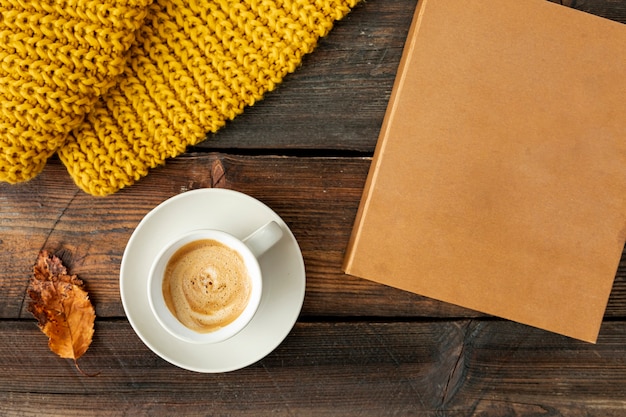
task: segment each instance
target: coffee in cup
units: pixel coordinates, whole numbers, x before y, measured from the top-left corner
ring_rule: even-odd
[[[222,341],[241,331],[252,319],[259,305],[262,292],[262,274],[257,258],[274,245],[282,236],[282,230],[276,222],[272,221],[242,240],[220,230],[199,230],[188,233],[176,239],[161,251],[154,262],[149,275],[148,286],[148,297],[151,308],[160,324],[173,335],[183,340],[196,343],[210,343]]]
[[[174,253],[167,264],[164,272],[162,288],[165,304],[176,318],[187,327],[200,333],[204,333],[216,330],[225,326],[232,322],[242,313],[249,301],[252,290],[252,281],[242,255],[230,247],[214,239],[204,239],[189,242]]]

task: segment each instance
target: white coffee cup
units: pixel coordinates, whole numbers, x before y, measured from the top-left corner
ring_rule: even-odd
[[[271,220],[244,239],[240,239],[223,231],[211,229],[196,230],[185,234],[173,240],[161,250],[155,259],[150,270],[148,280],[148,298],[150,307],[159,324],[175,337],[190,343],[216,343],[226,340],[243,330],[250,322],[254,316],[260,304],[263,288],[262,272],[259,264],[258,259],[281,239],[283,232],[280,225]],[[251,285],[248,301],[240,314],[231,322],[211,331],[199,331],[189,328],[180,321],[167,305],[163,291],[163,278],[168,263],[178,250],[191,243],[204,240],[216,241],[239,254],[245,265]]]

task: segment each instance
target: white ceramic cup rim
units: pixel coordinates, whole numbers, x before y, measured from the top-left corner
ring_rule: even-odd
[[[155,259],[150,270],[148,281],[148,298],[151,310],[161,326],[174,336],[182,340],[192,343],[216,343],[226,340],[235,335],[245,328],[255,315],[261,300],[262,292],[262,273],[257,258],[243,241],[223,231],[211,229],[199,229],[182,235],[175,239],[161,250]],[[205,333],[196,332],[182,324],[166,306],[162,289],[162,280],[164,269],[171,256],[185,244],[202,239],[212,239],[220,242],[235,250],[242,256],[252,282],[252,289],[249,301],[245,309],[234,321],[219,329]]]

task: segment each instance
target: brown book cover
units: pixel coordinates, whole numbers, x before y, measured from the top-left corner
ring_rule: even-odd
[[[411,26],[343,266],[346,273],[461,306],[586,341],[595,343],[626,239],[626,26],[543,0],[420,0]]]

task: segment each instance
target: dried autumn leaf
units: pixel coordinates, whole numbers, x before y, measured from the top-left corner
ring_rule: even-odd
[[[84,288],[84,283],[75,275],[69,275],[65,267],[59,258],[42,250],[33,269],[33,274],[28,292],[31,299],[28,309],[35,317],[41,330],[49,337],[48,345],[53,352],[64,358],[73,359],[78,369],[77,361],[87,350],[91,343],[94,331],[95,311]]]

